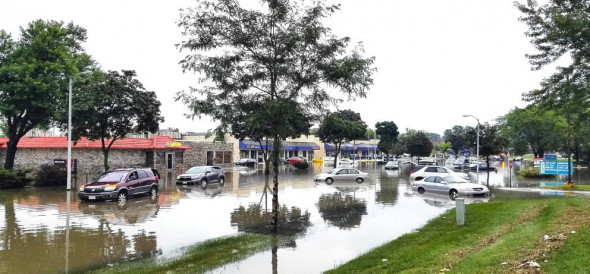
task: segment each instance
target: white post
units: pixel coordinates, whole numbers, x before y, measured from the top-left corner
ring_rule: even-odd
[[[464,199],[462,198],[457,198],[455,199],[456,205],[456,219],[457,225],[465,225],[465,206]]]
[[[476,161],[477,163],[476,170],[477,174],[476,179],[477,177],[477,182],[479,185],[479,138],[479,121],[478,119],[474,117],[477,121],[477,147],[476,151],[477,155],[476,157],[477,157]]]
[[[71,145],[72,113],[72,90],[73,80],[70,76],[69,81],[68,106],[68,119],[67,142],[67,160],[66,164],[67,168],[67,181],[66,190],[70,191],[71,187]]]

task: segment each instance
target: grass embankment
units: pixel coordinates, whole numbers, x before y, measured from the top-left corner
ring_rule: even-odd
[[[270,248],[272,239],[271,236],[248,234],[243,234],[236,236],[209,240],[202,243],[187,248],[183,251],[184,255],[179,258],[157,263],[152,260],[144,260],[136,262],[117,265],[93,271],[92,273],[195,273],[202,273],[222,266],[229,263],[238,261],[247,257],[257,252]]]
[[[590,246],[590,200],[579,198],[561,199],[480,203],[467,206],[466,226],[456,226],[454,209],[430,222],[419,231],[408,234],[373,250],[329,272],[331,273],[433,273],[451,270],[458,273],[488,273],[521,272],[571,273],[590,272],[588,246]],[[531,267],[529,262],[540,263],[540,268]]]
[[[567,191],[590,191],[590,185],[582,185],[574,184],[574,186],[566,186],[568,185],[560,186],[546,186],[540,188],[547,189],[551,189]]]

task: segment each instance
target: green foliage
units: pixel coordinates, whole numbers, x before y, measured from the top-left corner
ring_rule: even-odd
[[[4,168],[13,169],[18,142],[27,132],[38,126],[48,126],[58,115],[59,106],[66,101],[68,77],[76,74],[78,67],[89,60],[88,56],[84,54],[80,44],[86,40],[86,30],[72,23],[66,24],[62,22],[37,20],[28,24],[27,28],[21,28],[21,35],[20,40],[14,41],[11,36],[4,31],[0,29],[0,112],[4,119],[6,130],[6,134],[10,141],[7,144]]]
[[[562,116],[557,114],[553,111],[546,111],[534,106],[530,106],[524,109],[516,108],[500,119],[500,124],[501,134],[509,140],[510,146],[514,148],[516,155],[521,155],[527,153],[526,148],[531,148],[535,157],[543,157],[545,151],[553,151],[561,147],[565,142],[567,127],[566,119]]]
[[[67,172],[58,166],[47,164],[43,164],[39,169],[36,174],[35,183],[38,186],[65,186],[67,182]]]
[[[341,110],[336,112],[330,113],[326,116],[320,125],[318,131],[318,136],[322,142],[335,144],[337,149],[336,150],[335,161],[334,166],[337,166],[337,157],[340,152],[341,145],[346,142],[364,137],[366,132],[367,126],[364,121],[362,121],[360,114],[350,110]]]
[[[302,169],[307,169],[309,168],[309,164],[310,163],[306,162],[300,161],[302,162],[294,162],[293,165],[295,168]]]
[[[500,134],[498,125],[491,125],[487,123],[483,124],[480,124],[479,129],[480,129],[479,138],[479,152],[480,156],[490,156],[499,154],[506,145],[506,141]],[[477,145],[477,128],[466,127],[466,133],[465,138],[468,145],[472,148],[476,149]]]
[[[31,171],[25,172],[28,170],[20,170],[16,171],[4,169],[0,168],[0,189],[6,189],[23,188],[31,181],[26,178],[26,174]]]
[[[115,141],[122,138],[127,134],[132,132],[141,133],[149,132],[154,133],[158,131],[159,123],[163,121],[160,111],[161,103],[157,100],[155,92],[145,90],[142,84],[137,80],[135,71],[122,69],[121,73],[114,71],[107,72],[95,71],[91,76],[77,81],[76,93],[73,97],[72,134],[72,140],[78,140],[82,137],[87,137],[91,140],[101,140],[103,144],[104,164],[105,170],[108,170],[108,152]],[[60,125],[63,130],[67,130],[67,120],[62,120]]]
[[[385,121],[383,122],[378,122],[375,124],[376,132],[380,137],[380,140],[377,146],[383,152],[388,155],[393,153],[394,147],[398,140],[399,133],[397,125],[392,121]]]
[[[555,175],[549,174],[540,174],[538,168],[529,168],[527,169],[522,169],[518,171],[518,174],[526,178],[551,178],[555,177]]]
[[[427,132],[410,129],[406,129],[406,133],[400,135],[399,142],[404,151],[403,153],[408,153],[414,156],[430,156],[433,148],[433,145]]]
[[[444,133],[443,137],[443,141],[451,143],[451,148],[454,152],[455,154],[459,153],[459,150],[466,148],[465,132],[465,128],[461,126],[457,125],[456,125],[449,129],[445,130]]]

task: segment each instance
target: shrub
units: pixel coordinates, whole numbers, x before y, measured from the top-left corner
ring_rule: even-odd
[[[305,162],[295,162],[294,161],[293,166],[299,169],[305,169],[309,168],[309,163]]]
[[[537,168],[534,168],[530,169],[522,169],[517,173],[520,175],[526,178],[548,178],[553,177],[556,175],[548,174],[539,174],[539,169]]]
[[[27,180],[23,180],[26,174],[23,174],[23,176],[19,176],[13,171],[12,170],[0,169],[0,189],[19,188],[21,188],[25,186],[28,182]]]
[[[37,172],[36,177],[36,185],[41,186],[66,186],[67,175],[65,170],[58,166],[47,164],[43,164]]]

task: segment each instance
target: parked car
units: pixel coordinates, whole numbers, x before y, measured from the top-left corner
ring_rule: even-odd
[[[234,163],[237,166],[243,166],[254,167],[256,165],[257,161],[254,159],[247,158],[243,158]]]
[[[388,161],[384,167],[384,169],[389,170],[389,169],[394,170],[396,170],[400,168],[400,162],[398,161]]]
[[[450,175],[467,180],[469,179],[469,175],[464,173],[456,172],[447,167],[441,166],[427,166],[417,165],[410,173],[410,181],[417,181],[425,178],[431,176],[446,176]]]
[[[206,188],[209,183],[218,183],[221,185],[223,185],[225,181],[225,174],[222,168],[218,166],[197,166],[189,169],[184,173],[177,176],[176,184],[200,184],[202,188]]]
[[[479,165],[479,171],[486,170],[496,171],[496,168],[492,166],[489,166],[485,163],[477,163],[479,164],[474,164],[470,165],[470,170],[477,170],[477,166]]]
[[[456,170],[457,169],[469,168],[470,162],[466,157],[458,157],[453,164],[453,166]]]
[[[338,167],[344,166],[349,167],[353,166],[354,164],[353,160],[347,159],[338,159]]]
[[[314,181],[319,182],[323,181],[327,184],[332,184],[336,180],[353,180],[360,184],[364,182],[368,177],[368,173],[363,172],[353,168],[335,168],[328,172],[315,175],[314,177]]]
[[[78,196],[82,201],[97,200],[116,200],[121,203],[125,203],[128,197],[140,195],[144,194],[148,194],[154,197],[158,194],[159,175],[157,170],[148,168],[123,168],[104,172],[96,179],[89,183],[80,186]]]
[[[412,182],[412,190],[421,194],[427,193],[435,193],[449,195],[450,198],[453,199],[459,196],[485,196],[489,195],[489,190],[486,186],[469,182],[463,179],[450,175],[448,176],[430,176],[418,181]]]
[[[307,159],[306,159],[302,157],[294,156],[296,157],[291,157],[287,159],[287,161],[289,164],[293,164],[295,162],[307,162]]]

